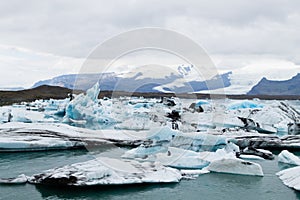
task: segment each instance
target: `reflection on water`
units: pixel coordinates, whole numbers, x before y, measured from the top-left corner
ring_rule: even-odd
[[[35,185],[36,189],[40,192],[43,198],[47,198],[54,197],[58,199],[110,199],[114,197],[120,197],[129,196],[133,194],[142,194],[147,191],[153,191],[159,189],[163,189],[172,190],[176,188],[177,183],[173,183],[171,184],[149,184],[127,185],[101,186],[83,187],[66,187],[68,188],[51,187],[40,185]]]

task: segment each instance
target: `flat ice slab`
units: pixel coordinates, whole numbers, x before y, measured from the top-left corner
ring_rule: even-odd
[[[298,167],[295,167],[283,170],[277,173],[277,174],[284,184],[289,187],[300,191],[300,166],[296,166]]]
[[[296,156],[292,153],[288,152],[290,151],[284,150],[278,155],[278,162],[280,162],[293,165],[300,165],[300,158]]]
[[[212,172],[226,173],[242,175],[262,176],[264,176],[261,166],[259,164],[238,159],[228,158],[230,159],[223,159],[214,161],[208,166],[208,170]]]
[[[70,165],[45,171],[39,174],[34,175],[28,179],[29,183],[37,184],[54,185],[79,186],[104,185],[134,184],[145,183],[168,183],[179,182],[182,177],[180,171],[172,168],[165,167],[158,163],[153,163],[147,162],[141,163],[131,160],[122,160],[102,157],[89,161]]]

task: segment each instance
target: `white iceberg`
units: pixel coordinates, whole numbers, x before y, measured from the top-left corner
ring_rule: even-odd
[[[172,168],[165,167],[158,163],[150,163],[148,162],[140,163],[136,161],[121,160],[104,157],[102,157],[90,161],[69,165],[62,167],[48,170],[28,178],[29,183],[37,184],[54,185],[80,186],[103,185],[135,184],[142,183],[168,183],[179,182],[182,177],[180,171]]]
[[[278,162],[280,162],[293,165],[300,165],[300,158],[296,156],[292,153],[288,152],[290,151],[284,150],[278,155]]]
[[[235,158],[226,158],[228,159],[223,159],[214,161],[208,166],[208,170],[212,172],[225,173],[243,175],[262,176],[264,176],[262,169],[260,165],[256,163],[250,162]]]
[[[22,174],[18,176],[19,177],[14,178],[0,179],[0,184],[24,184],[28,181],[28,177],[26,175]]]
[[[266,103],[263,105],[257,102],[257,106],[249,104],[246,106],[243,105],[244,100],[240,105],[238,104],[231,104],[221,117],[216,118],[215,123],[218,126],[229,128],[234,127],[244,127],[245,123],[238,121],[238,117],[242,118],[247,119],[247,123],[249,123],[252,128],[261,132],[274,133],[278,132],[281,134],[288,133],[288,124],[292,122],[298,121],[300,119],[300,115],[298,111],[292,106],[285,102],[279,101],[275,101],[271,103]],[[253,121],[250,123],[248,122]]]
[[[285,185],[296,190],[299,190],[300,192],[300,166],[296,166],[298,167],[295,167],[287,169],[281,171],[276,174],[282,181]]]
[[[153,145],[146,146],[142,145],[138,147],[125,152],[121,157],[131,159],[136,159],[140,161],[150,161],[152,162],[157,161],[163,164],[163,165],[181,169],[201,169],[209,165],[211,162],[225,158],[235,158],[237,153],[239,153],[239,148],[234,143],[229,142],[224,149],[219,149],[215,152],[196,152],[189,150],[171,147],[167,147],[164,145],[157,145],[153,146]]]
[[[139,147],[125,152],[122,156],[123,158],[136,159],[140,161],[149,161],[154,162],[156,161],[161,163],[166,166],[182,169],[201,169],[207,166],[208,166],[209,162],[205,160],[200,157],[199,153],[187,150],[171,147],[167,148],[163,146],[158,146],[146,148],[142,146]]]
[[[33,135],[23,135],[1,134],[0,137],[0,152],[7,152],[26,151],[30,151],[51,150],[65,149],[78,148],[83,148],[86,144],[86,143],[79,141],[73,140],[52,136],[52,137]]]
[[[65,124],[43,123],[30,123],[10,122],[12,123],[0,124],[0,152],[13,151],[34,151],[63,149],[78,148],[84,148],[88,142],[92,142],[102,144],[111,142],[107,141],[104,136],[95,131],[81,128],[73,127]]]
[[[265,160],[265,159],[259,156],[253,155],[243,155],[243,154],[239,156],[240,159],[249,160]]]
[[[184,149],[188,149],[194,151],[215,151],[218,149],[225,147],[227,144],[227,139],[225,136],[208,134],[207,133],[195,132],[186,133],[178,132],[176,136],[172,139],[170,146]]]

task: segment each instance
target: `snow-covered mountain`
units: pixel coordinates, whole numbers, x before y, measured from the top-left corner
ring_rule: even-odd
[[[299,68],[293,66],[285,69],[278,66],[261,68],[255,65],[251,65],[230,71],[224,71],[223,74],[206,79],[199,74],[192,65],[183,65],[173,68],[155,65],[147,65],[138,67],[130,66],[126,66],[112,72],[93,74],[72,74],[55,77],[51,79],[37,82],[33,87],[37,87],[43,85],[59,86],[73,89],[86,90],[92,87],[96,82],[100,82],[100,89],[108,91],[145,92],[160,92],[167,93],[171,92],[180,93],[190,93],[194,92],[198,93],[233,94],[259,94],[280,95],[299,95],[300,93],[297,87],[300,82],[300,75],[294,76],[299,72]]]
[[[114,90],[132,92],[173,92],[177,93],[194,92],[202,91],[203,90],[212,89],[212,90],[230,86],[229,76],[232,72],[225,73],[221,75],[217,75],[207,80],[206,80],[201,77],[194,71],[193,66],[186,66],[182,65],[175,70],[164,70],[159,68],[159,66],[152,66],[142,70],[138,68],[134,69],[129,72],[123,72],[117,73],[113,72],[98,74],[78,74],[80,75],[72,74],[59,76],[51,79],[37,82],[33,87],[37,87],[43,85],[59,86],[73,89],[86,90],[90,88],[99,80],[101,90]]]

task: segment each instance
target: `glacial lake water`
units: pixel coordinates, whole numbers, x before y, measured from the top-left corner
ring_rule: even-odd
[[[155,184],[141,185],[119,186],[103,187],[103,186],[79,188],[66,187],[62,188],[45,186],[37,186],[28,184],[22,185],[0,185],[0,200],[6,200],[23,199],[30,200],[47,199],[51,200],[64,199],[107,199],[111,200],[124,199],[128,200],[133,199],[163,199],[167,200],[188,199],[202,199],[217,200],[232,199],[255,200],[283,200],[289,200],[300,199],[300,193],[285,186],[275,174],[277,172],[287,167],[292,167],[286,165],[278,164],[277,158],[272,161],[265,160],[263,161],[255,161],[263,167],[265,177],[257,177],[236,175],[213,173],[201,175],[194,180],[183,180],[179,183],[175,184]],[[4,153],[0,154],[0,177],[13,177],[22,174],[30,175],[41,172],[43,170],[92,159],[95,157],[89,152],[84,150],[66,151],[32,152],[26,153]],[[120,152],[116,149],[107,151],[107,156],[111,155],[115,156]]]

